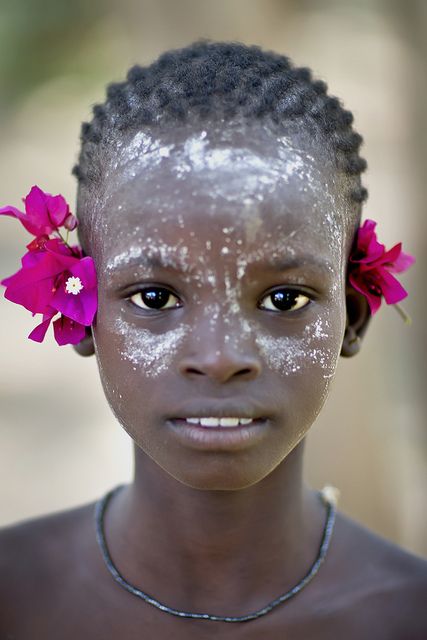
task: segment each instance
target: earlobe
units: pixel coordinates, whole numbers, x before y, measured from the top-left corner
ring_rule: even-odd
[[[86,327],[86,334],[84,338],[78,343],[74,345],[72,345],[74,350],[80,355],[84,357],[88,357],[89,356],[94,355],[95,351],[92,330],[91,326]]]
[[[346,291],[346,327],[340,355],[343,357],[351,357],[357,354],[360,350],[363,337],[366,331],[371,318],[371,312],[366,297],[361,293],[357,291],[349,284],[347,284]]]

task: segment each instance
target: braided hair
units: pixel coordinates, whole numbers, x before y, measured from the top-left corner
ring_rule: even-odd
[[[356,206],[360,218],[361,203],[366,200],[368,193],[361,183],[360,175],[368,166],[358,152],[364,138],[352,128],[353,114],[344,108],[338,98],[327,94],[327,86],[324,81],[313,79],[310,68],[294,66],[288,57],[236,42],[214,42],[207,39],[201,39],[186,47],[165,52],[149,66],[134,65],[128,70],[126,81],[107,84],[105,103],[93,105],[93,120],[81,123],[81,148],[78,161],[71,171],[77,179],[80,187],[90,189],[102,183],[106,156],[115,144],[125,133],[140,130],[147,126],[159,126],[167,122],[179,123],[195,117],[215,119],[219,117],[230,119],[237,114],[249,119],[268,118],[278,126],[297,123],[300,131],[306,131],[321,139],[332,152],[337,169],[348,177],[350,186],[348,197]]]

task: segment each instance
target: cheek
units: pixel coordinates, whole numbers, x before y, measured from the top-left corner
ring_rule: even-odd
[[[302,335],[298,337],[281,336],[277,337],[261,332],[256,336],[256,343],[268,366],[282,376],[307,375],[307,369],[328,380],[334,376],[339,353],[338,345],[334,345],[330,331],[330,323],[328,319],[323,320],[319,318],[306,326]]]
[[[107,401],[115,417],[131,437],[136,438],[136,430],[147,435],[149,430],[141,428],[146,416],[150,416],[150,411],[153,406],[162,406],[164,390],[157,382],[157,378],[166,372],[174,361],[189,329],[188,325],[182,324],[169,331],[161,333],[155,333],[119,318],[109,321],[110,312],[101,302],[93,332],[97,361],[102,384]],[[152,427],[148,423],[146,427]]]
[[[118,318],[114,324],[114,333],[118,338],[120,348],[119,352],[122,360],[132,365],[134,371],[142,371],[148,378],[156,378],[170,367],[185,337],[190,330],[189,326],[182,323],[172,330],[157,334],[147,329],[138,327]]]
[[[319,413],[328,395],[330,386],[335,376],[342,343],[341,322],[337,322],[337,317],[332,323],[331,316],[323,318],[318,318],[306,326],[303,332],[298,336],[275,336],[259,331],[255,340],[266,366],[284,379],[284,388],[288,394],[288,410],[292,415],[293,421],[297,424],[311,425]]]

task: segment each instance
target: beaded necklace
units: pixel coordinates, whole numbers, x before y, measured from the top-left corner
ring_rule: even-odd
[[[318,555],[306,575],[292,588],[267,604],[260,609],[242,616],[224,616],[205,613],[200,613],[183,611],[170,607],[154,598],[126,581],[113,563],[106,543],[104,529],[104,516],[108,503],[117,492],[127,485],[123,484],[117,486],[108,492],[96,503],[95,510],[96,536],[106,565],[114,580],[122,587],[134,595],[162,611],[177,617],[226,622],[245,622],[253,620],[265,615],[281,604],[293,597],[303,589],[315,576],[324,560],[329,547],[335,520],[338,489],[326,485],[322,490],[317,492],[318,496],[327,507],[327,513]]]

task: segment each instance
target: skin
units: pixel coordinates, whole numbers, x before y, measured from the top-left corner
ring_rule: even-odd
[[[190,125],[152,134],[154,149],[147,138],[128,139],[106,170],[108,180],[99,194],[91,225],[97,240],[92,246],[100,293],[96,321],[76,351],[82,355],[95,354],[105,395],[113,413],[134,442],[135,479],[111,501],[105,519],[107,542],[113,559],[125,579],[169,605],[182,609],[238,616],[256,610],[296,584],[309,569],[317,553],[325,521],[325,506],[303,480],[304,439],[328,396],[340,355],[347,357],[358,352],[370,318],[365,298],[345,285],[345,268],[351,244],[352,205],[347,202],[344,182],[321,151],[312,152],[302,138],[274,136],[262,123],[228,125]],[[147,637],[202,638],[282,638],[285,631],[295,638],[366,637],[368,627],[379,638],[399,638],[402,625],[417,637],[423,591],[427,583],[425,563],[363,529],[339,513],[328,560],[308,588],[273,613],[246,626],[178,620],[148,606],[115,585],[105,569],[93,535],[93,503],[14,532],[15,550],[29,537],[42,541],[31,570],[48,567],[43,589],[45,597],[56,592],[52,550],[60,539],[81,561],[72,565],[69,554],[56,553],[62,575],[69,575],[61,607],[70,623],[61,637],[91,636],[137,638],[143,628]],[[227,405],[270,419],[257,436],[238,443],[183,439],[167,419],[197,414],[190,407]],[[152,291],[160,286],[170,291],[161,310],[143,309],[142,287]],[[270,293],[291,288],[302,306],[296,311],[276,309]],[[292,268],[277,270],[270,265],[280,258],[296,262]],[[41,616],[38,629],[48,638],[56,632]],[[147,267],[143,257],[161,256],[165,266]],[[26,629],[14,616],[13,629]],[[404,613],[396,620],[396,601]],[[309,264],[316,258],[324,267]]]
[[[141,451],[176,480],[195,489],[236,491],[256,484],[277,468],[305,435],[325,402],[341,348],[345,328],[344,227],[341,220],[348,212],[337,210],[328,222],[325,215],[340,202],[337,194],[324,188],[325,176],[303,151],[294,152],[287,144],[281,144],[282,160],[273,145],[261,154],[262,139],[252,143],[254,150],[242,148],[240,165],[235,158],[212,171],[205,159],[214,143],[202,138],[206,145],[202,154],[182,153],[194,170],[177,177],[175,157],[162,157],[160,164],[151,163],[131,181],[123,177],[130,167],[116,170],[116,182],[111,181],[98,218],[102,249],[96,260],[101,296],[93,338],[106,398],[120,423],[134,440],[139,456]],[[200,449],[186,445],[164,423],[170,417],[191,415],[186,406],[228,402],[257,415],[272,419],[258,442],[240,448],[208,451],[201,462]],[[294,314],[275,308],[267,292],[279,287],[291,286],[313,298],[309,305]],[[141,297],[136,288],[156,283],[173,292],[165,310],[141,309]],[[184,140],[174,138],[176,156],[181,148],[199,147],[201,134],[188,137],[181,131]],[[160,255],[168,266],[154,269],[141,266],[142,256]],[[285,271],[267,266],[277,260],[294,260],[301,264]],[[288,165],[292,168],[286,182],[273,171],[265,171],[277,162],[284,174]],[[254,186],[262,200],[254,198],[242,206],[242,193],[251,193]],[[211,188],[212,181],[231,184],[226,191]],[[144,485],[145,464],[142,460],[136,471]],[[314,257],[323,264],[323,269],[307,262]],[[311,301],[302,294],[299,303]],[[339,237],[336,248],[330,240]],[[267,136],[262,128],[258,136]],[[207,496],[196,493],[204,501]]]

